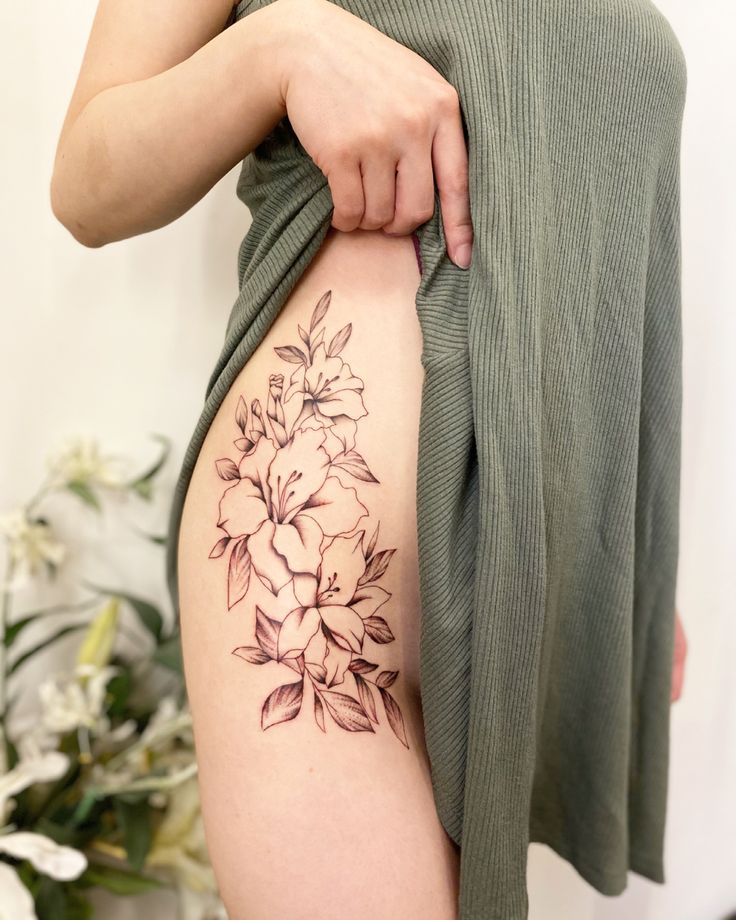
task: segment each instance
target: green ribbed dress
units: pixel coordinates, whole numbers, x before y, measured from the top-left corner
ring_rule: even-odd
[[[338,4],[421,55],[458,89],[468,138],[474,246],[470,270],[459,270],[446,255],[439,205],[418,232],[424,270],[415,301],[423,332],[425,380],[421,416],[417,496],[422,600],[421,674],[424,716],[438,813],[449,835],[462,846],[460,920],[521,920],[527,916],[526,864],[529,841],[547,843],[599,891],[613,896],[625,889],[628,869],[662,883],[669,749],[670,690],[678,539],[681,391],[679,157],[687,74],[682,50],[667,21],[648,0],[343,0]],[[239,290],[201,415],[182,466],[171,514],[167,577],[177,607],[176,544],[183,500],[199,449],[219,405],[326,236],[333,208],[329,186],[284,119],[243,164],[236,191],[254,217],[238,253]],[[270,0],[243,0],[234,11],[239,19]]]

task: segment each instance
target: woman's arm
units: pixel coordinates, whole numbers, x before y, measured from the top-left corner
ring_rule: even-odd
[[[422,57],[329,0],[274,0],[222,31],[230,10],[223,0],[159,0],[153,5],[143,0],[101,0],[58,147],[51,189],[53,212],[82,244],[96,246],[161,227],[184,213],[259,142],[286,113],[300,142],[327,179],[333,198],[332,226],[341,231],[381,229],[390,234],[407,235],[433,215],[437,184],[448,253],[458,264],[468,267],[473,237],[468,190],[468,160],[457,90]]]
[[[159,0],[155,5],[142,0],[101,0],[94,20],[80,72],[59,139],[50,190],[53,212],[81,244],[95,247],[161,227],[183,214],[207,193],[215,183],[264,138],[285,113],[274,71],[274,6],[257,11],[223,31],[232,0],[202,1]]]

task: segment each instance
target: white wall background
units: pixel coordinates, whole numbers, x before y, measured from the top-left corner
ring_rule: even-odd
[[[0,511],[13,506],[34,489],[42,474],[45,454],[66,436],[80,433],[98,437],[111,451],[132,454],[144,462],[154,449],[147,435],[156,430],[174,438],[175,454],[165,486],[169,488],[200,408],[208,375],[219,352],[227,314],[236,294],[236,248],[248,224],[248,214],[235,197],[235,169],[191,211],[168,228],[97,250],[83,249],[52,216],[47,195],[56,141],[95,9],[90,1],[76,4],[4,4],[0,12],[3,145],[0,149],[2,300],[0,335]],[[736,656],[736,363],[736,281],[733,256],[736,251],[736,120],[733,102],[736,80],[733,44],[736,14],[730,0],[658,0],[684,47],[689,75],[682,162],[685,356],[685,397],[681,559],[679,593],[689,644],[684,696],[673,708],[670,798],[666,852],[667,883],[661,887],[631,874],[628,890],[618,899],[598,895],[545,846],[532,845],[529,870],[532,920],[723,920],[736,909],[736,723],[733,675]],[[161,566],[153,555],[137,581],[141,591],[165,599]],[[173,909],[149,901],[150,916],[174,916]],[[166,513],[158,507],[151,529],[163,529]],[[128,904],[142,918],[146,901]]]

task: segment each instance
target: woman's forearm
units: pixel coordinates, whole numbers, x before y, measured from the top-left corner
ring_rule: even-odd
[[[211,187],[264,138],[285,113],[277,67],[279,44],[276,40],[281,9],[274,3],[233,24],[182,62],[150,78],[104,89],[86,103],[58,146],[51,184],[51,203],[55,215],[82,244],[99,246],[165,226],[191,208]]]

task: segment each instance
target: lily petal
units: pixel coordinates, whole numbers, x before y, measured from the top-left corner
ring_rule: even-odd
[[[341,647],[333,640],[329,638],[326,642],[326,654],[324,658],[324,665],[326,669],[326,678],[325,683],[329,687],[342,683],[346,672],[352,659],[352,652]]]
[[[37,915],[35,911],[34,901],[29,891],[19,878],[14,868],[0,861],[0,903],[4,915],[13,920],[37,920]]]
[[[83,853],[70,847],[60,845],[44,835],[30,832],[16,832],[0,836],[0,851],[16,859],[30,861],[36,870],[59,881],[68,881],[78,878],[87,867],[87,860]]]
[[[59,779],[65,773],[69,766],[69,758],[61,752],[55,751],[49,751],[37,756],[21,759],[15,767],[0,778],[0,803],[36,783],[50,782]]]
[[[389,600],[391,594],[381,587],[376,585],[361,587],[357,589],[349,605],[364,619],[369,616],[373,616],[378,609]]]
[[[318,595],[321,605],[327,604],[346,605],[352,600],[359,578],[363,575],[366,565],[362,544],[363,530],[351,537],[335,536],[325,550],[320,567],[320,577]]]
[[[265,520],[257,532],[249,538],[248,547],[253,567],[257,573],[271,585],[274,593],[278,593],[291,580],[292,575],[283,557],[274,549],[273,540],[276,525],[270,520]]]
[[[277,453],[270,466],[268,481],[271,490],[273,518],[281,522],[288,522],[294,515],[324,483],[328,473],[330,461],[327,453],[322,447],[324,431],[312,429],[304,430],[299,428]]]
[[[234,485],[226,489],[220,501],[218,526],[222,529],[231,537],[236,537],[254,534],[268,517],[268,509],[263,499],[261,490],[248,479],[244,478],[240,480]]]
[[[300,605],[305,607],[316,606],[317,590],[318,583],[316,577],[310,574],[297,574],[294,578],[294,593],[298,600]]]
[[[326,625],[334,636],[337,643],[345,649],[358,653],[362,650],[363,639],[365,634],[365,629],[362,618],[349,607],[337,605],[328,605],[319,607],[319,613]]]
[[[320,627],[320,615],[314,607],[306,609],[297,608],[288,614],[281,625],[277,641],[277,655],[278,659],[287,658],[296,658],[303,652]]]
[[[356,526],[359,520],[368,513],[367,508],[358,500],[356,490],[352,487],[345,487],[337,477],[332,475],[327,477],[321,489],[311,496],[299,514],[308,515],[318,523],[326,537],[350,533]]]
[[[344,389],[319,400],[319,407],[322,414],[331,418],[338,416],[346,416],[352,420],[356,420],[368,414],[360,392],[354,389]]]
[[[267,506],[270,506],[270,492],[268,484],[268,471],[277,451],[275,443],[269,438],[264,436],[258,439],[253,450],[242,458],[239,465],[239,471],[241,479],[246,478],[259,489],[261,495]]]
[[[320,561],[320,548],[323,537],[321,529],[317,523],[310,517],[297,515],[290,524],[276,524],[273,542],[274,547],[285,559],[288,566],[292,573],[305,573],[316,574]]]
[[[297,599],[294,589],[294,582],[290,581],[276,593],[264,589],[258,599],[258,604],[264,613],[273,621],[282,622],[286,615],[295,608],[301,606],[313,606],[314,604],[306,604]]]

